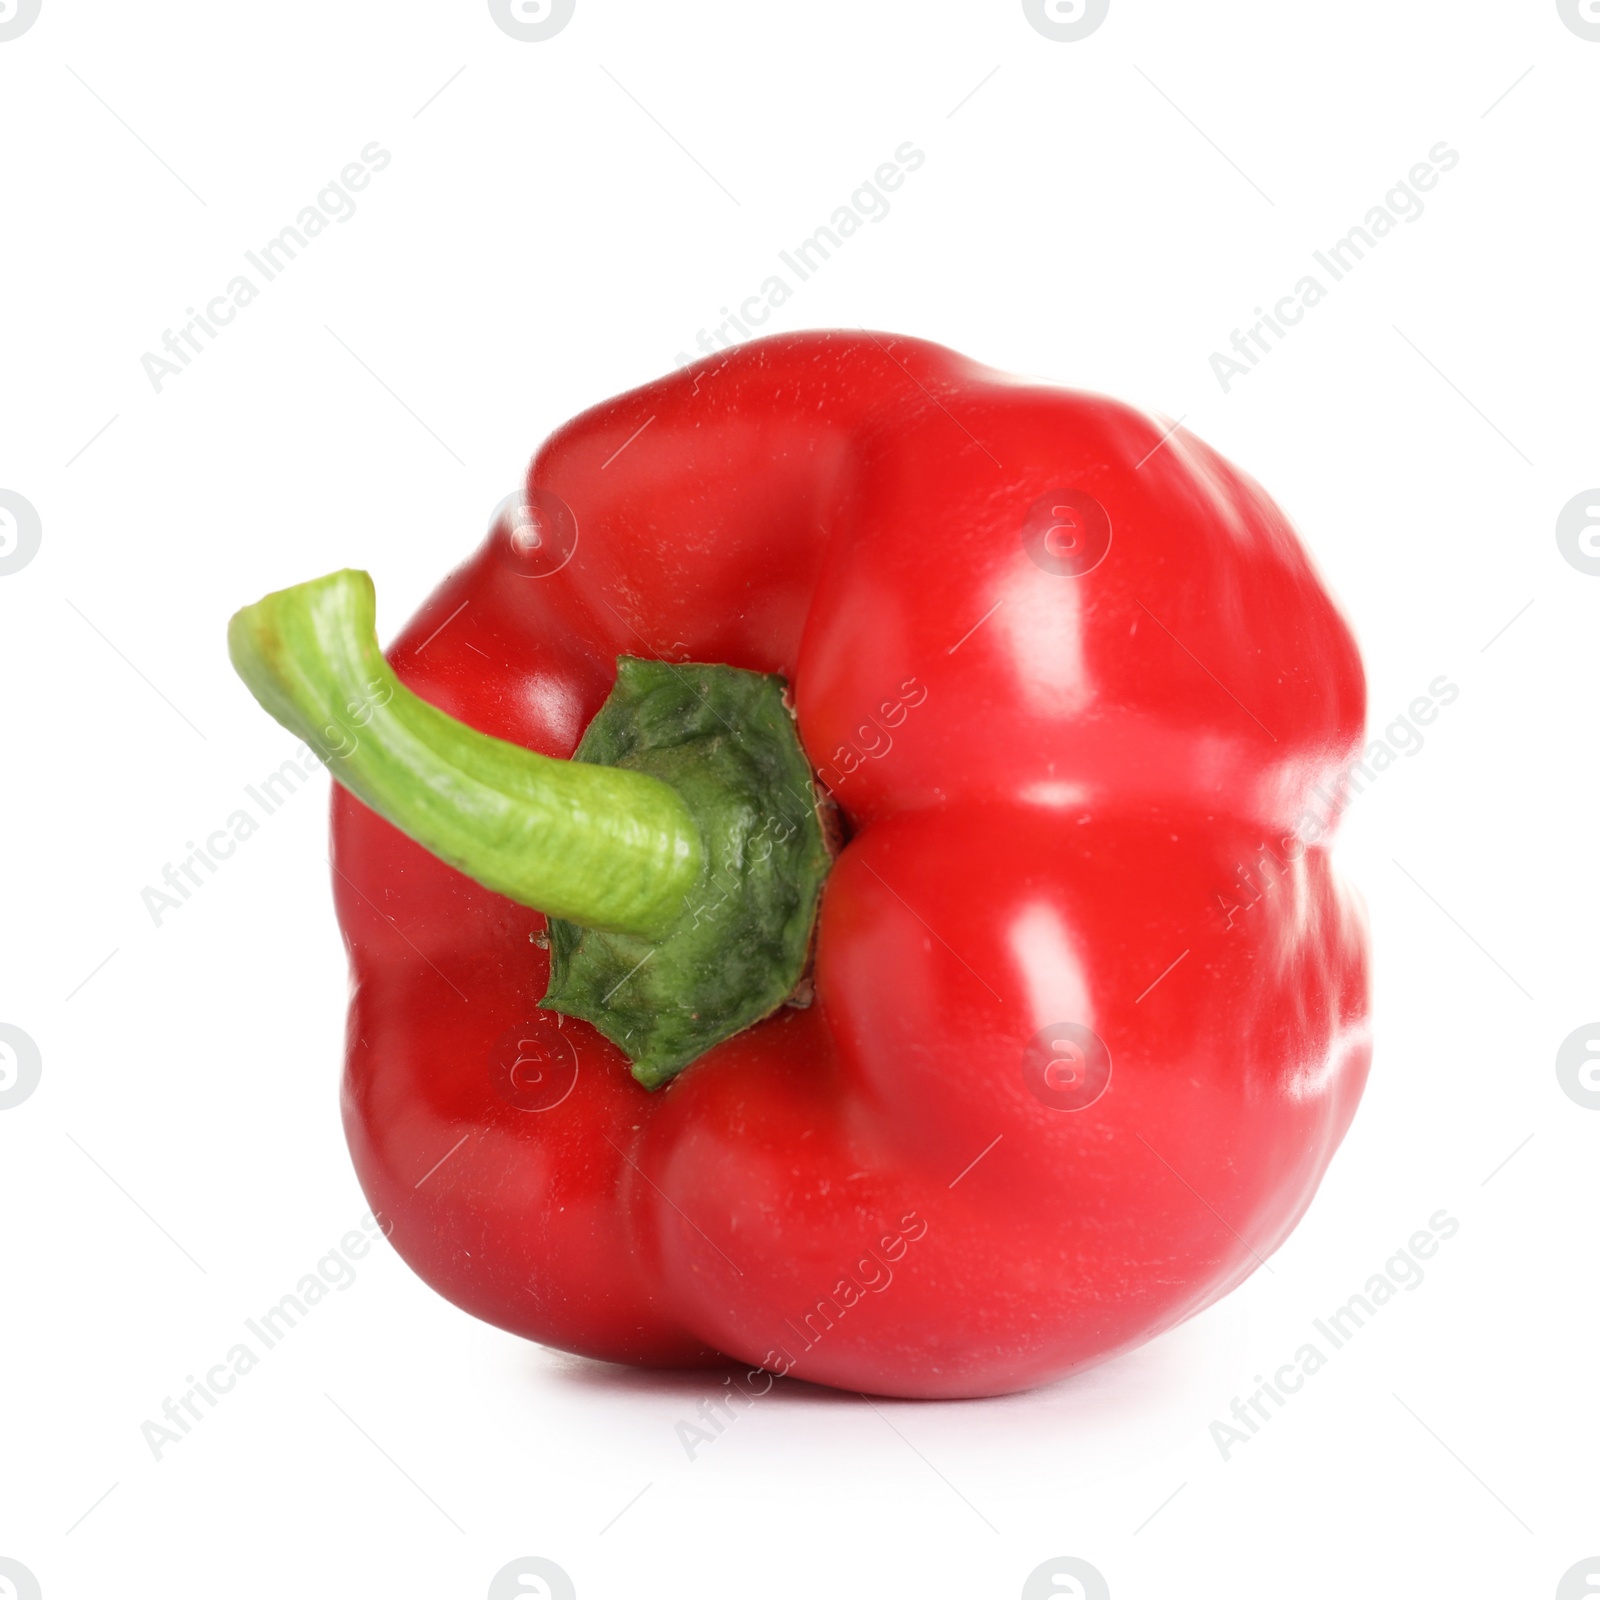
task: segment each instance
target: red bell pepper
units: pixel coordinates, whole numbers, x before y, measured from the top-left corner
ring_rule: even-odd
[[[1353,1114],[1370,1055],[1365,924],[1305,818],[1360,746],[1364,680],[1352,638],[1285,517],[1256,484],[1184,430],[1113,401],[1005,377],[929,344],[889,336],[811,333],[756,341],[599,406],[557,431],[478,553],[452,574],[382,657],[365,576],[346,573],[270,597],[234,620],[234,659],[266,707],[305,737],[334,773],[333,888],[354,971],[343,1110],[359,1180],[400,1254],[439,1292],[488,1322],[569,1352],[646,1366],[738,1362],[839,1387],[907,1397],[975,1397],[1033,1386],[1140,1343],[1210,1304],[1258,1267],[1300,1218]]]

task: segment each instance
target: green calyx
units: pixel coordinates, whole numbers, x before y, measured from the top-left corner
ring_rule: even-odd
[[[267,711],[316,750],[338,782],[426,849],[487,887],[548,914],[552,972],[544,1006],[589,1021],[627,1053],[639,1082],[656,1089],[707,1050],[794,998],[804,977],[821,886],[831,861],[805,756],[779,678],[722,666],[619,659],[617,683],[570,762],[551,758],[472,729],[409,692],[390,669],[376,640],[374,587],[365,572],[345,571],[270,595],[235,615],[228,630],[234,667]]]
[[[580,741],[574,760],[649,775],[678,793],[694,817],[705,852],[700,876],[671,928],[657,937],[607,932],[561,918],[550,922],[551,982],[543,1006],[592,1022],[631,1057],[635,1077],[649,1089],[660,1086],[707,1049],[770,1013],[793,996],[804,974],[821,886],[831,863],[806,759],[786,705],[782,679],[719,665],[664,663],[619,657],[616,687]]]

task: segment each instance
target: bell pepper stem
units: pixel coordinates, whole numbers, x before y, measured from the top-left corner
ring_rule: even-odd
[[[338,781],[368,806],[442,860],[495,892],[569,922],[602,931],[657,937],[675,922],[701,875],[705,849],[690,809],[672,786],[642,772],[550,758],[469,727],[404,688],[377,643],[374,585],[366,572],[345,570],[270,595],[235,615],[229,625],[229,653],[236,670],[266,711],[313,749]]]

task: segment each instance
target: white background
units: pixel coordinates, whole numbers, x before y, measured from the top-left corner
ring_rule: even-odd
[[[1600,48],[1565,26],[1555,5],[1118,1],[1092,38],[1052,43],[1008,0],[981,5],[590,1],[547,43],[508,38],[484,6],[45,2],[37,24],[0,48],[0,487],[28,497],[43,523],[38,557],[0,581],[5,776],[0,1018],[38,1041],[41,1086],[0,1118],[0,1555],[26,1564],[47,1600],[78,1596],[484,1595],[501,1566],[531,1553],[560,1563],[584,1600],[626,1596],[1014,1596],[1047,1557],[1092,1561],[1115,1596],[1553,1595],[1569,1567],[1596,1552],[1596,1114],[1561,1092],[1553,1064],[1561,1040],[1596,1017],[1594,645],[1600,581],[1562,560],[1553,532],[1560,507],[1598,482],[1595,167]],[[1376,947],[1376,1055],[1366,1099],[1310,1215],[1265,1272],[1181,1330],[1079,1379],[1001,1402],[897,1405],[785,1385],[690,1461],[673,1431],[717,1381],[631,1374],[543,1352],[454,1311],[383,1247],[159,1463],[139,1431],[362,1216],[336,1113],[345,975],[324,862],[325,780],[284,806],[184,908],[155,927],[139,896],[293,749],[228,670],[225,619],[266,590],[346,564],[374,572],[387,636],[474,544],[541,437],[573,412],[666,370],[908,139],[927,162],[768,325],[877,327],[932,338],[997,366],[1120,395],[1186,423],[1263,481],[1298,523],[1363,642],[1376,734],[1443,673],[1460,696],[1348,812],[1340,860],[1369,899]],[[1268,358],[1224,395],[1208,359],[1443,139],[1461,162]],[[394,159],[335,224],[158,395],[139,362],[373,139]],[[1442,1207],[1460,1232],[1257,1436],[1224,1460],[1208,1429]]]

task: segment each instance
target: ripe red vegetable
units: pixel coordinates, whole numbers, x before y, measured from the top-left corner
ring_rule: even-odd
[[[932,345],[888,336],[814,333],[756,341],[594,408],[556,433],[481,549],[440,587],[381,660],[372,633],[370,584],[348,573],[269,598],[234,621],[234,658],[264,704],[323,754],[344,787],[334,791],[334,889],[353,967],[344,1117],[361,1184],[399,1251],[440,1293],[489,1322],[569,1352],[651,1366],[737,1361],[839,1387],[907,1397],[970,1397],[1027,1388],[1140,1343],[1217,1300],[1278,1247],[1305,1209],[1354,1112],[1370,1056],[1364,922],[1303,823],[1360,745],[1365,691],[1356,647],[1286,519],[1258,486],[1189,434],[1116,402],[1001,376]],[[814,808],[807,765],[834,804]]]

